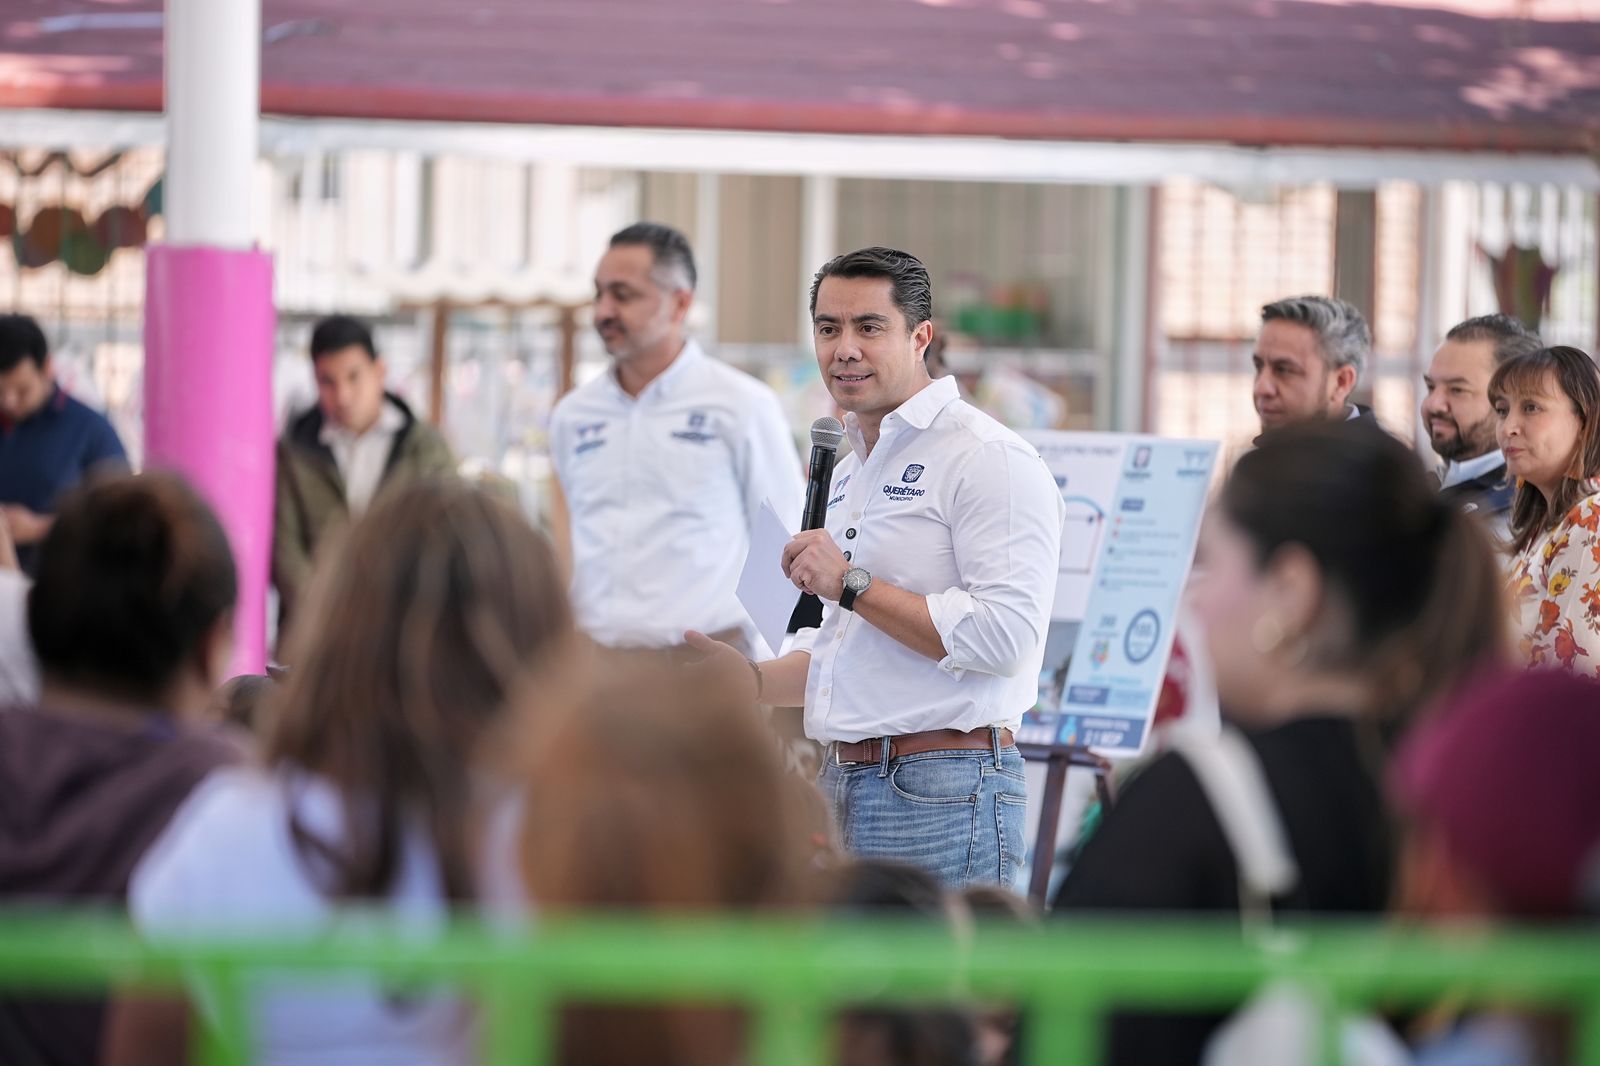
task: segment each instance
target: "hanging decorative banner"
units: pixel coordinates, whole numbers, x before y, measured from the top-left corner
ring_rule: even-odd
[[[24,269],[37,268],[59,260],[74,274],[91,277],[105,268],[116,250],[127,247],[142,247],[148,239],[149,220],[161,212],[163,180],[158,179],[135,206],[113,205],[92,220],[87,219],[77,208],[62,206],[50,206],[39,209],[25,227],[18,225],[15,207],[0,203],[0,238],[10,237],[16,263]]]

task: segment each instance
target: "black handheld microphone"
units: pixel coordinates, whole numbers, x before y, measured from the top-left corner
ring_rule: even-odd
[[[838,448],[844,436],[844,428],[838,419],[826,416],[816,420],[811,427],[812,446],[809,463],[804,510],[800,530],[822,529],[825,524],[829,491]]]

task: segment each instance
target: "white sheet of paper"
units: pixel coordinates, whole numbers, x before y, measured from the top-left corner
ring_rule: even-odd
[[[782,646],[789,620],[797,603],[799,592],[783,573],[781,562],[783,549],[793,537],[769,500],[764,500],[751,530],[750,546],[737,587],[737,596],[774,655]]]

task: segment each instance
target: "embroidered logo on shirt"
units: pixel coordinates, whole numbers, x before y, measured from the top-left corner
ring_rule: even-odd
[[[689,413],[688,420],[688,429],[675,431],[671,434],[674,438],[702,444],[715,440],[715,434],[705,432],[706,414],[697,411]]]
[[[580,424],[575,426],[578,438],[578,443],[575,449],[575,454],[581,454],[598,448],[604,445],[607,441],[601,436],[607,424],[604,420],[599,422]]]
[[[847,475],[834,487],[837,493],[828,502],[826,506],[830,508],[837,504],[842,502],[845,498],[845,494],[844,490],[851,478],[851,475]]]
[[[902,476],[902,482],[909,484],[917,481],[925,470],[924,466],[920,464],[910,464],[906,469]]]

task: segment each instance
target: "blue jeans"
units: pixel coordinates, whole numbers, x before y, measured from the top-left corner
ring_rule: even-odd
[[[1015,746],[1000,748],[996,730],[993,751],[935,751],[865,764],[834,764],[830,747],[818,782],[849,853],[862,857],[896,860],[921,868],[953,890],[981,882],[1012,888],[1025,859],[1024,831],[1027,797],[1022,758]]]

